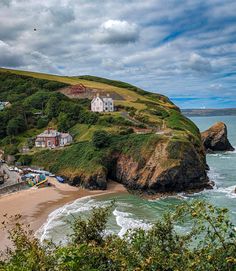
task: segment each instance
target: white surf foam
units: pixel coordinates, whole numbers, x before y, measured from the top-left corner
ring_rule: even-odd
[[[132,218],[132,214],[127,212],[118,211],[117,208],[113,211],[113,215],[116,217],[116,221],[117,225],[121,227],[121,229],[119,233],[117,234],[121,237],[130,229],[143,228],[141,229],[147,230],[151,228],[151,224],[147,223],[142,220],[140,220]]]
[[[225,153],[230,154],[235,154],[236,152],[236,146],[233,146],[234,150],[235,151],[228,151]]]
[[[63,207],[57,209],[51,213],[49,215],[47,219],[47,220],[36,233],[36,236],[39,238],[40,242],[50,239],[51,235],[51,232],[55,227],[60,226],[66,225],[66,221],[64,220],[68,219],[68,216],[74,214],[86,211],[88,211],[95,207],[101,206],[102,203],[96,201],[89,196],[77,200],[72,203],[64,205]]]
[[[216,184],[222,182],[220,181],[226,178],[222,176],[221,176],[219,172],[216,172],[218,171],[214,168],[210,168],[210,170],[208,172],[208,176],[210,180],[215,182]]]
[[[231,187],[227,187],[223,188],[224,187],[217,188],[217,192],[220,192],[226,194],[227,197],[232,198],[236,198],[236,195],[235,190],[236,186],[229,186]]]

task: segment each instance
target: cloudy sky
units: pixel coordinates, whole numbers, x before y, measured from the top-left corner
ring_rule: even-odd
[[[164,94],[168,96],[177,104],[183,108],[199,108],[236,107],[236,0],[230,0],[96,0],[0,0],[0,66],[13,68],[65,75],[77,75],[90,74],[129,82],[147,90]]]

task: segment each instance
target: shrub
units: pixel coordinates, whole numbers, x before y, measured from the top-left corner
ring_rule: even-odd
[[[37,128],[40,129],[46,127],[48,124],[48,119],[46,118],[40,117],[42,118],[38,119],[37,124]]]
[[[26,127],[25,122],[23,118],[24,117],[18,116],[20,117],[13,118],[10,120],[9,121],[7,125],[7,134],[11,136],[12,134],[13,136],[18,134],[24,131],[25,131]]]
[[[103,130],[99,131],[95,131],[93,135],[92,142],[94,146],[94,147],[99,148],[101,148],[109,146],[110,142],[110,134]]]
[[[133,128],[128,128],[121,130],[119,134],[122,135],[126,135],[134,133],[134,132]]]
[[[194,201],[191,204],[185,203],[177,207],[175,211],[170,213],[165,214],[148,230],[144,230],[140,228],[128,231],[122,238],[113,234],[105,234],[105,231],[112,206],[97,209],[93,209],[91,216],[85,220],[81,217],[76,218],[72,224],[73,233],[70,237],[68,244],[61,246],[57,246],[49,243],[41,244],[38,240],[27,227],[23,227],[18,221],[18,217],[11,218],[17,224],[10,232],[10,238],[12,245],[6,252],[2,261],[0,261],[0,270],[10,271],[15,270],[30,271],[35,270],[44,271],[48,270],[53,271],[93,270],[102,271],[142,270],[147,271],[171,271],[178,270],[191,271],[195,270],[202,271],[231,271],[235,270],[236,258],[236,233],[233,226],[228,217],[227,210],[223,208],[217,208],[205,202]],[[180,233],[177,229],[176,225],[182,225],[186,222],[188,226],[188,231]],[[8,226],[6,222],[2,224]]]
[[[32,161],[32,157],[28,155],[22,155],[18,160],[19,163],[20,161],[21,165],[26,165],[24,166],[30,165]]]
[[[58,124],[57,126],[59,131],[62,132],[67,132],[71,127],[73,123],[73,121],[71,121],[69,115],[65,113],[63,113],[61,112],[58,117]]]
[[[9,145],[4,148],[5,154],[10,155],[16,155],[14,154],[18,153],[18,149],[16,145]]]

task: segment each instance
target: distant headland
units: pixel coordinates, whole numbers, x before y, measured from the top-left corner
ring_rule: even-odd
[[[217,116],[232,115],[236,116],[236,108],[224,108],[220,109],[181,109],[181,110],[184,115],[189,117],[194,116]]]

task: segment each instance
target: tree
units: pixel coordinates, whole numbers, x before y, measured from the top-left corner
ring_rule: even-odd
[[[42,118],[38,119],[37,124],[37,128],[40,129],[46,127],[48,124],[48,119],[46,118],[40,117]]]
[[[51,119],[57,117],[59,110],[58,111],[59,102],[58,98],[54,96],[52,96],[48,101],[46,105],[45,112],[49,119]]]
[[[94,147],[99,148],[101,148],[109,146],[110,142],[110,134],[107,132],[103,130],[99,131],[95,131],[93,135],[92,142],[94,146]]]
[[[22,116],[18,116],[20,117],[13,118],[8,121],[7,128],[7,134],[11,136],[17,135],[18,134],[24,131],[25,131],[26,127],[25,122]]]
[[[49,93],[45,91],[40,90],[35,93],[27,98],[24,102],[25,106],[26,105],[30,104],[31,106],[32,107],[39,110],[43,110],[45,106],[45,105],[50,99],[50,93]]]
[[[61,112],[58,117],[58,124],[57,126],[59,131],[63,132],[67,132],[71,127],[72,126],[72,122],[69,117],[68,114]]]

